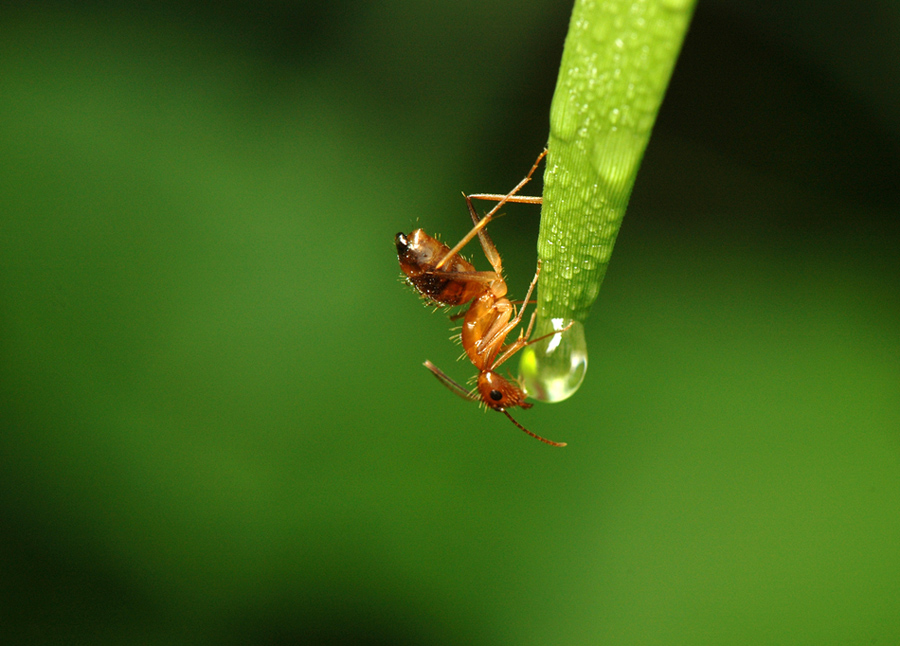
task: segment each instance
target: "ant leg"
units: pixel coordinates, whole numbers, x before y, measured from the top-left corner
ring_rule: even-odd
[[[532,316],[528,331],[524,336],[520,336],[514,343],[502,349],[502,353],[499,358],[495,360],[493,367],[494,369],[503,363],[514,354],[525,347],[539,342],[545,339],[564,332],[571,328],[575,321],[572,321],[562,329],[554,331],[536,338],[528,340],[534,323],[536,312]]]
[[[482,218],[479,221],[473,207],[468,197],[466,199],[473,219],[476,223],[475,227],[437,264],[436,269],[440,269],[449,259],[457,253],[476,235],[480,235],[480,231],[488,224],[498,210],[511,198],[515,196],[531,179],[538,166],[547,153],[547,149],[545,148],[535,162],[524,179],[522,180]],[[493,249],[493,242],[489,244]],[[487,249],[485,248],[486,255],[488,255]],[[484,249],[484,242],[481,243]],[[483,241],[485,238],[479,238]],[[496,253],[495,247],[493,252]]]
[[[432,271],[422,272],[427,275],[456,282],[468,282],[483,283],[488,285],[501,278],[498,273],[485,271],[464,272]]]
[[[479,354],[486,352],[488,348],[501,344],[503,339],[520,323],[525,311],[525,305],[515,314],[513,319],[500,327],[488,330],[478,345],[480,349]],[[527,292],[524,301],[527,303],[530,299],[539,277],[541,268],[541,261],[538,260],[536,272]],[[504,351],[501,357],[502,361],[495,361],[491,367],[494,368],[516,351],[524,346],[520,345],[512,352]],[[518,339],[510,348],[518,344],[530,334],[534,321],[534,313],[528,329],[528,335],[523,336],[521,333]]]
[[[542,197],[517,196],[518,192],[529,182],[540,163],[547,153],[546,147],[539,155],[524,179],[505,196],[496,196],[499,202],[483,218],[479,219],[469,196],[464,195],[470,215],[476,226],[478,236],[485,254],[494,269],[498,274],[502,274],[502,265],[501,258],[487,232],[482,230],[500,208],[507,202],[511,201],[525,203],[542,204]]]
[[[495,369],[524,347],[537,343],[545,339],[564,332],[571,328],[574,324],[574,321],[570,321],[566,326],[560,329],[541,336],[534,339],[530,339],[536,319],[537,311],[534,311],[531,316],[529,324],[524,334],[520,331],[519,336],[516,341],[511,344],[500,349],[500,356],[496,358],[492,365],[492,369]],[[500,334],[507,333],[521,320],[524,310],[524,305],[522,311],[506,326],[500,331]],[[537,272],[528,293],[529,297],[540,272],[540,262],[539,260]],[[491,338],[497,338],[496,334]]]
[[[500,255],[490,237],[484,227],[491,218],[486,216],[479,221],[477,213],[469,197],[464,194],[468,210],[478,232],[479,241],[486,257],[494,270],[498,275],[502,274],[502,263]]]
[[[484,229],[492,219],[496,208],[479,220],[479,218],[469,197],[463,193],[469,212],[475,226],[464,236],[462,240],[449,251],[436,266],[436,269],[440,269],[448,260],[454,256],[477,235],[481,244],[483,251],[494,269],[498,274],[502,272],[502,265],[500,262],[500,257],[495,246],[487,233]]]
[[[485,217],[485,218],[490,217],[508,201],[512,198],[529,182],[540,163],[547,154],[547,149],[545,148],[539,155],[524,179],[519,182],[510,192],[493,207]]]
[[[542,197],[538,196],[506,196],[499,194],[472,194],[468,196],[473,199],[492,201],[500,201],[505,198],[506,202],[538,205],[542,205]]]
[[[531,300],[531,296],[536,286],[541,270],[541,260],[539,259],[537,263],[535,275],[527,291],[524,299],[523,299],[526,304]],[[514,319],[510,323],[510,330],[514,327],[519,324],[524,314],[525,309],[525,305],[518,311],[518,312]],[[530,334],[531,325],[529,327],[529,332]],[[532,325],[533,321],[534,316],[532,316]]]

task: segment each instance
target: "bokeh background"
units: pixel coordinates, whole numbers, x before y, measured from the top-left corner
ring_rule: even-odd
[[[10,644],[842,644],[900,644],[900,223],[900,49],[900,7],[892,2],[701,0],[641,171],[603,289],[586,327],[590,363],[583,389],[565,403],[520,412],[519,419],[536,432],[570,444],[560,451],[533,441],[502,418],[451,396],[420,365],[427,357],[461,381],[473,373],[450,341],[447,318],[426,308],[399,281],[392,235],[421,226],[454,241],[468,228],[460,191],[504,192],[521,177],[546,140],[549,106],[571,6],[550,0],[475,2],[136,2],[4,2],[0,19],[0,640]],[[538,210],[513,204],[492,228],[515,294],[524,290],[534,269]]]

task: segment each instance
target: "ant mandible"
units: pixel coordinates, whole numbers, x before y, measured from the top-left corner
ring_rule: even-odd
[[[510,421],[527,434],[549,445],[561,447],[567,444],[552,441],[537,435],[518,423],[506,409],[514,407],[531,408],[532,404],[525,402],[526,394],[520,385],[498,374],[496,369],[521,349],[559,332],[529,340],[535,321],[535,312],[531,317],[527,330],[512,343],[505,346],[505,339],[521,321],[540,274],[540,261],[519,312],[507,297],[507,286],[502,275],[501,256],[484,228],[506,202],[541,204],[541,197],[517,196],[518,191],[528,183],[546,153],[546,148],[540,155],[524,179],[506,195],[484,194],[464,196],[474,227],[452,249],[418,229],[407,235],[397,233],[395,240],[400,265],[409,282],[421,295],[439,304],[453,306],[471,303],[465,314],[460,338],[468,357],[479,371],[476,390],[468,391],[429,361],[424,364],[447,388],[464,399],[481,403],[494,410],[504,413]],[[478,271],[457,253],[477,235],[493,271]],[[499,201],[484,217],[479,219],[472,203],[471,198]]]

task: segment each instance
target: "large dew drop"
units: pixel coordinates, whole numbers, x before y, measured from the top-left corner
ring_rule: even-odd
[[[585,376],[587,365],[587,351],[583,325],[579,322],[573,322],[570,328],[562,332],[571,321],[559,318],[553,318],[540,324],[533,335],[534,339],[548,333],[552,336],[523,349],[520,364],[520,379],[529,397],[548,403],[560,402],[574,394],[580,386]]]

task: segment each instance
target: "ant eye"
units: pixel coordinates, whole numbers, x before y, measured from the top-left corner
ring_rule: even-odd
[[[395,244],[399,253],[405,253],[409,245],[408,240],[404,234],[401,232],[395,235]]]
[[[502,400],[503,396],[503,395],[500,391],[496,390],[492,390],[489,394],[490,398],[494,401],[498,401]]]

